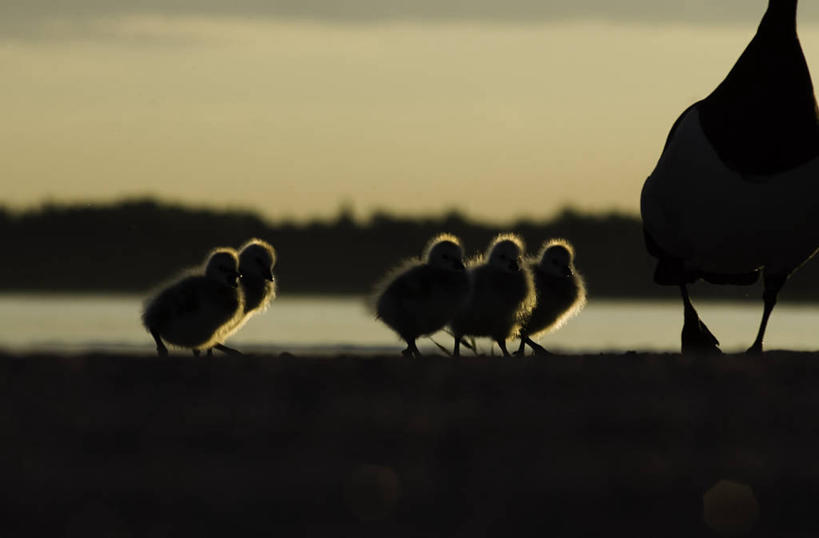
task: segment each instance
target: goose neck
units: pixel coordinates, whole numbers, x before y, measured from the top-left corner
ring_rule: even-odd
[[[769,0],[768,7],[760,25],[760,29],[775,29],[779,31],[796,31],[797,6],[798,0]]]

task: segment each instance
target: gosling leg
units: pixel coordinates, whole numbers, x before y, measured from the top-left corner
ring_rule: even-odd
[[[527,344],[532,348],[536,355],[552,355],[549,351],[537,343],[527,336],[527,337],[521,342]]]
[[[496,341],[503,354],[504,357],[509,357],[511,356],[507,349],[505,339],[496,339]]]
[[[168,356],[168,352],[167,348],[162,341],[160,335],[156,329],[151,329],[150,332],[156,343],[156,348],[158,356],[163,357]]]
[[[406,339],[408,345],[407,348],[402,351],[402,355],[411,358],[417,358],[422,356],[416,345],[415,339],[410,338]]]
[[[220,343],[218,343],[212,348],[223,352],[224,353],[230,355],[242,356],[244,354],[239,351],[235,349],[231,348]],[[211,354],[211,350],[209,350],[209,354]]]

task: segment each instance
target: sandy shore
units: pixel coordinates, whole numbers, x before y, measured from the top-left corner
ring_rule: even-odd
[[[97,354],[0,355],[0,472],[2,497],[0,519],[11,526],[4,536],[521,536],[718,536],[712,528],[755,536],[807,536],[819,534],[819,457],[819,353],[770,352],[758,357],[684,358],[678,355],[619,354],[516,359],[478,357],[411,360],[395,357],[312,357],[275,356],[192,358]],[[703,495],[722,479],[749,486],[746,497],[738,492],[704,507]]]

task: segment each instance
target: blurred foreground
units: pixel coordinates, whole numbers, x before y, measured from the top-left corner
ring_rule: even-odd
[[[519,359],[435,357],[414,361],[393,357],[313,358],[282,356],[192,358],[97,355],[0,355],[0,477],[0,516],[7,536],[233,536],[240,538],[255,536],[604,536],[815,536],[819,531],[815,510],[819,496],[819,354],[776,352],[757,357],[731,356],[703,359],[641,354],[570,356]],[[704,496],[720,480],[729,481]]]

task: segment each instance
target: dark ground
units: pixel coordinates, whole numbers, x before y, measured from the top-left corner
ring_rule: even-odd
[[[314,537],[648,536],[718,536],[703,522],[703,494],[721,478],[752,486],[760,513],[751,536],[819,536],[819,354],[777,352],[758,357],[735,356],[693,360],[674,355],[555,356],[546,359],[442,358],[411,360],[399,358],[177,357],[0,355],[0,536],[73,537],[285,536]]]

